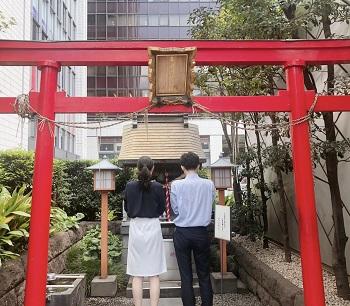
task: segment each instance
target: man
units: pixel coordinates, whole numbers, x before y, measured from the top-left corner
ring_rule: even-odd
[[[211,180],[200,178],[197,173],[200,164],[198,155],[192,152],[189,152],[182,155],[180,161],[181,167],[186,177],[182,180],[173,181],[171,187],[171,205],[176,217],[174,220],[176,227],[174,234],[174,245],[181,278],[181,291],[182,301],[184,306],[195,306],[195,299],[193,287],[193,278],[191,258],[193,253],[200,287],[200,291],[202,302],[202,306],[213,306],[213,293],[211,285],[209,268],[210,244],[207,228],[211,221],[212,209],[212,204],[215,197],[215,187]]]

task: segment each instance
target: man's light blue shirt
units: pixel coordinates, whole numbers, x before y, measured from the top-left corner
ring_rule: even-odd
[[[173,181],[171,185],[171,205],[173,210],[176,215],[174,222],[176,226],[183,227],[208,226],[211,223],[212,205],[216,195],[214,185],[211,180],[200,178],[197,173],[189,173],[185,179]]]

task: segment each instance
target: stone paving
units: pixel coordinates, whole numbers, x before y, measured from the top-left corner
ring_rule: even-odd
[[[224,294],[221,299],[221,295],[216,295],[214,298],[214,305],[217,306],[262,306],[258,299],[252,294],[248,293],[249,294]],[[117,297],[115,298],[89,298],[87,301],[86,306],[133,306],[132,300],[122,297]],[[174,299],[161,299],[159,306],[182,306],[181,299],[173,298]],[[143,306],[149,306],[149,300],[144,300]],[[197,305],[200,305],[199,299]]]

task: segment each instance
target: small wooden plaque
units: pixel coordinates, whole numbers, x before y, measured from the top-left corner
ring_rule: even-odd
[[[194,59],[196,49],[195,47],[185,48],[165,48],[151,47],[148,49],[149,55],[149,63],[150,103],[157,104],[166,104],[170,101],[182,102],[186,105],[191,100],[193,87],[194,75],[193,69],[195,64]]]
[[[187,68],[188,54],[178,54],[174,55],[156,55],[156,76],[161,76],[156,83],[156,96],[186,95],[186,91],[187,77]]]

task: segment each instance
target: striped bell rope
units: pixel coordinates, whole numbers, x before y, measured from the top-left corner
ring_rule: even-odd
[[[170,219],[170,190],[169,185],[168,174],[169,173],[165,172],[165,182],[166,198],[166,219],[169,223]]]

